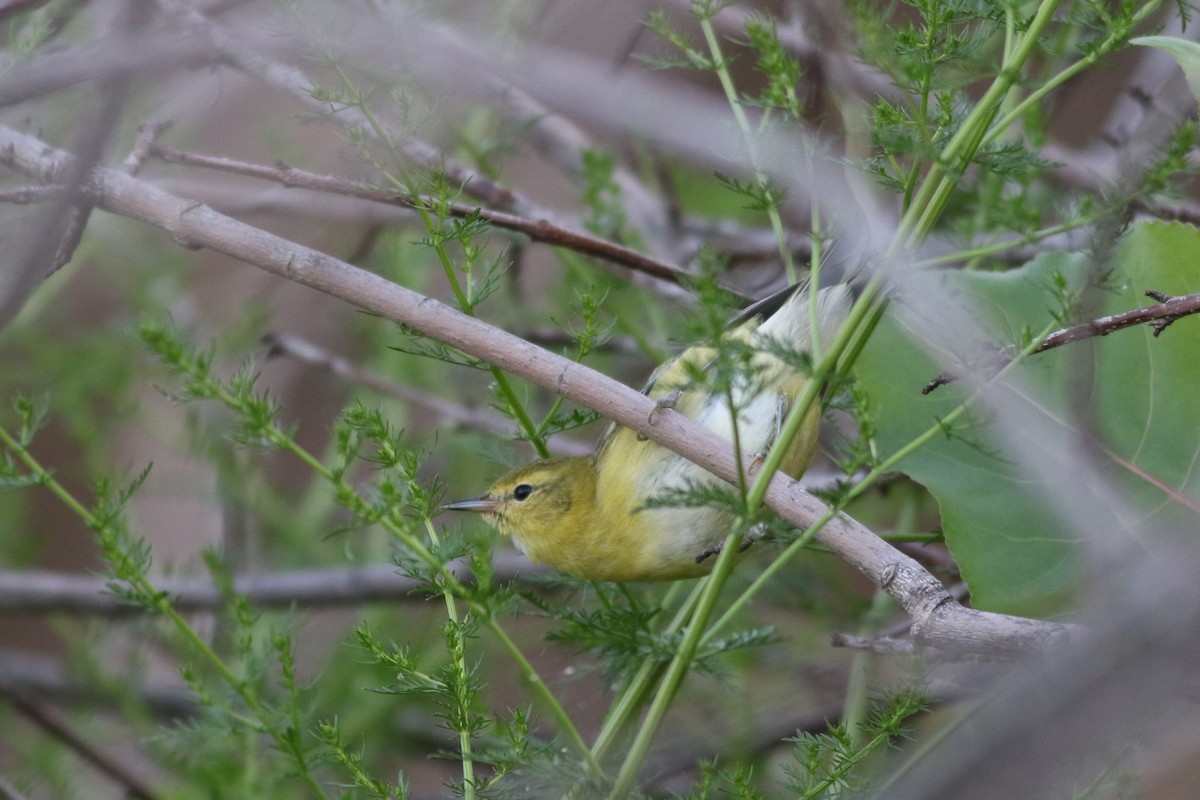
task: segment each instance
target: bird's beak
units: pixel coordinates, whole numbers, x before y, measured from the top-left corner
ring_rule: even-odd
[[[499,510],[501,503],[487,494],[484,494],[479,496],[450,502],[441,506],[439,510],[469,511],[485,513],[495,513]]]

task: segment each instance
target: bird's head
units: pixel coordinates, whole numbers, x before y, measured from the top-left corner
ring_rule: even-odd
[[[586,527],[594,510],[596,477],[595,466],[591,457],[575,457],[539,461],[512,470],[493,483],[486,493],[475,497],[451,502],[442,506],[443,510],[472,511],[481,513],[487,521],[504,534],[512,537],[521,549],[536,559],[539,551],[562,538],[563,534]]]

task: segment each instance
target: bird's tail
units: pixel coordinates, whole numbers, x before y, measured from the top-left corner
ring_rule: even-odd
[[[848,315],[853,299],[852,289],[846,283],[826,287],[819,290],[814,303],[810,296],[807,284],[798,284],[754,304],[751,309],[758,307],[759,311],[754,315],[766,317],[755,333],[801,349],[811,349],[813,335],[817,337],[820,348],[825,349],[831,344]],[[815,310],[816,325],[812,325],[812,318]],[[762,313],[769,308],[773,313]],[[777,310],[771,309],[772,305],[777,306]]]

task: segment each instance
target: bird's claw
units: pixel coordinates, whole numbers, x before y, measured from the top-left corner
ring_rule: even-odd
[[[650,412],[647,418],[647,425],[653,425],[655,414],[663,408],[673,409],[682,394],[682,390],[677,389],[656,400],[654,407]],[[648,437],[642,434],[638,434],[637,439],[644,442]]]
[[[725,540],[721,540],[716,544],[708,548],[695,557],[695,563],[702,563],[709,558],[720,554],[724,548]],[[747,535],[742,538],[737,551],[739,553],[745,552],[756,541],[755,537]]]

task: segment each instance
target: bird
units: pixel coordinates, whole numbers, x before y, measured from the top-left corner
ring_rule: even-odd
[[[484,494],[444,504],[442,510],[475,512],[513,541],[530,560],[582,579],[621,582],[682,580],[707,574],[736,520],[731,511],[705,504],[666,505],[650,501],[704,485],[722,485],[720,479],[675,453],[625,427],[613,423],[590,455],[541,460],[512,469],[494,482]],[[742,452],[764,456],[773,442],[789,407],[812,379],[809,373],[779,355],[781,346],[794,351],[810,351],[814,330],[822,347],[828,347],[848,313],[852,293],[845,283],[821,289],[811,305],[807,285],[798,283],[757,302],[733,319],[715,346],[739,347],[748,366],[730,381],[728,391],[714,391],[712,381],[704,379],[715,369],[716,352],[713,345],[694,345],[656,369],[643,393],[730,440],[734,431],[730,403],[737,409],[737,433]],[[780,471],[796,479],[806,470],[815,455],[822,412],[817,402],[808,412],[782,460]],[[810,308],[816,307],[817,325],[810,324]]]

